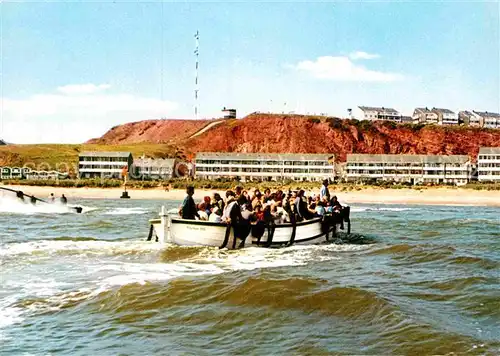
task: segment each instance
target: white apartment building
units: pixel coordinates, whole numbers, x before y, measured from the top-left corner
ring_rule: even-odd
[[[460,120],[466,125],[473,127],[483,127],[484,123],[484,121],[481,116],[477,115],[475,112],[466,110],[464,111],[460,111],[458,115],[459,119]]]
[[[79,163],[78,172],[80,178],[98,178],[102,177],[107,178],[121,178],[125,167],[129,173],[133,160],[131,152],[82,152],[79,156]]]
[[[437,114],[438,118],[438,124],[441,125],[447,126],[448,125],[458,125],[458,115],[454,112],[448,109],[440,108],[433,108],[432,111]]]
[[[174,175],[175,163],[175,159],[161,159],[145,158],[143,157],[139,159],[135,159],[133,163],[133,167],[131,171],[131,177],[135,179],[161,179],[163,180],[172,178]]]
[[[472,112],[482,118],[483,123],[483,127],[488,128],[500,128],[500,114],[497,113],[485,112],[474,111]]]
[[[413,118],[413,122],[416,124],[438,124],[438,114],[435,112],[431,110],[426,107],[427,108],[415,108],[415,109],[412,116]]]
[[[478,158],[478,181],[483,182],[500,182],[500,147],[481,147],[479,151]]]
[[[424,108],[415,108],[412,116],[415,123],[444,125],[458,125],[458,115],[452,111],[448,109],[438,108],[433,107],[432,109]]]
[[[254,180],[263,181],[278,181],[283,180],[306,181],[320,181],[327,178],[333,180],[335,175],[334,156],[331,154],[290,154],[258,153],[214,153],[204,152],[196,154],[195,167],[195,174],[196,178],[208,179],[227,178],[238,178],[243,181],[250,181]]]
[[[432,183],[436,184],[449,183],[460,185],[466,184],[471,179],[472,167],[469,157],[465,155],[453,155],[449,156],[439,155],[420,155],[398,154],[348,154],[346,166],[347,175],[347,181],[383,181],[406,182],[414,184],[421,184]]]
[[[354,117],[359,120],[369,120],[373,121],[378,120],[388,120],[397,122],[401,122],[402,115],[396,110],[392,108],[378,107],[374,107],[360,106],[355,110]]]

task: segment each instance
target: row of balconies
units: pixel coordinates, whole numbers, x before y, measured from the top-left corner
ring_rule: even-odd
[[[101,168],[80,168],[79,171],[81,173],[100,173],[102,172],[103,174],[110,173],[122,173],[122,168],[103,169]]]
[[[446,179],[444,178],[457,179],[464,178],[469,179],[471,174],[448,175],[450,174],[423,174],[425,175],[419,174],[394,174],[372,173],[347,173],[347,177],[357,177],[376,178],[380,178],[384,177],[389,178],[405,178],[403,177],[419,178]]]
[[[464,174],[471,174],[471,170],[434,170],[417,170],[413,169],[409,170],[387,170],[375,169],[371,170],[367,169],[347,169],[346,172],[349,173],[377,174],[396,175],[416,174],[425,175],[429,175],[436,174],[440,175],[445,174],[449,175]]]
[[[308,176],[315,177],[327,177],[333,174],[317,173],[286,173],[260,172],[197,172],[196,175],[199,176],[218,176],[222,177],[227,176],[242,176],[240,177],[249,176],[261,176],[284,177],[288,177],[286,176],[293,177],[304,176],[304,177]]]
[[[382,169],[387,170],[409,170],[413,169],[424,170],[428,171],[431,170],[457,170],[462,171],[470,169],[470,166],[456,166],[446,165],[435,167],[437,166],[426,166],[416,165],[412,166],[394,165],[385,165],[375,166],[361,165],[347,164],[346,169],[353,169],[374,170],[378,170]]]
[[[277,165],[250,164],[228,164],[226,165],[220,164],[196,163],[195,166],[198,167],[204,167],[211,168],[209,167],[218,168],[224,167],[235,168],[263,168],[290,169],[293,167],[309,168],[312,169],[324,167],[331,167],[332,170],[334,166],[330,164],[320,165],[287,165],[283,164]]]
[[[496,181],[500,182],[500,175],[481,175],[483,176],[479,176],[478,179],[480,181]]]
[[[101,166],[104,165],[110,165],[120,167],[124,167],[126,164],[128,167],[128,163],[126,162],[106,161],[80,161],[79,164],[80,166],[91,165]]]
[[[333,170],[329,169],[280,169],[267,169],[265,168],[261,169],[257,168],[249,169],[251,168],[239,170],[233,167],[230,171],[227,167],[219,168],[214,168],[212,169],[208,168],[204,169],[199,167],[196,169],[196,173],[212,172],[219,173],[224,173],[228,172],[237,173],[261,173],[265,174],[270,173],[284,174],[295,173],[305,174],[309,173],[314,174],[333,174]]]

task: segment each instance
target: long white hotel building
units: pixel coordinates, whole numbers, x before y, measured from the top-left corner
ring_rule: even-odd
[[[483,182],[500,182],[500,147],[481,147],[479,151],[478,158],[478,181]]]
[[[124,167],[126,167],[129,172],[133,161],[132,153],[128,152],[83,152],[79,154],[79,162],[78,173],[80,178],[97,178],[101,177],[112,178],[121,178]]]
[[[320,181],[324,179],[334,179],[334,156],[331,154],[285,154],[263,153],[217,153],[204,152],[196,154],[195,165],[195,174],[196,178],[208,179],[227,178],[238,178],[243,181],[256,180],[262,181],[279,180],[310,181]]]
[[[452,155],[448,156],[440,155],[421,155],[399,154],[347,154],[346,173],[347,181],[383,181],[406,182],[414,184],[419,184],[432,183],[437,184],[450,183],[458,185],[466,184],[471,179],[472,169],[470,158],[466,155]]]

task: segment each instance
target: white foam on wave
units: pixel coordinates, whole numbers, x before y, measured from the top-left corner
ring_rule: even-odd
[[[24,319],[22,315],[24,312],[22,308],[13,306],[17,300],[16,298],[12,296],[8,298],[2,298],[0,301],[0,340],[5,339],[4,335],[2,335],[1,330],[6,327],[14,324],[22,322]]]
[[[93,298],[102,293],[123,286],[137,283],[143,285],[148,282],[163,282],[182,277],[213,275],[238,271],[284,267],[303,266],[312,262],[340,260],[340,255],[328,252],[352,252],[370,249],[370,245],[327,244],[323,245],[298,245],[286,248],[274,249],[251,247],[236,251],[220,250],[216,248],[201,248],[195,255],[171,262],[162,263],[154,262],[147,263],[113,259],[104,260],[101,258],[85,265],[85,276],[69,283],[55,280],[51,278],[41,279],[35,276],[27,280],[18,281],[10,280],[3,284],[11,290],[19,290],[15,297],[3,300],[0,304],[0,330],[10,325],[22,322],[26,316],[57,311],[75,303]],[[50,253],[77,251],[82,255],[88,255],[90,250],[93,255],[125,255],[142,251],[146,253],[157,252],[171,248],[178,249],[183,247],[165,245],[140,241],[121,241],[117,242],[99,241],[71,241],[48,240],[42,241],[19,243],[0,247],[0,256],[18,257],[22,254],[31,254],[42,251]],[[23,305],[22,301],[34,296],[42,298]]]
[[[34,214],[60,214],[75,213],[66,206],[58,203],[50,204],[43,203],[39,202],[35,205],[33,205],[28,202],[24,203],[17,199],[9,196],[0,196],[0,213],[23,214],[31,215]]]
[[[62,288],[71,286],[70,283],[57,281],[53,278],[42,278],[33,276],[32,278],[24,279],[20,280],[16,279],[3,280],[3,287],[7,289],[16,291],[16,296],[12,295],[5,298],[0,299],[0,340],[7,338],[1,330],[13,324],[21,323],[25,318],[27,314],[35,314],[43,312],[59,310],[62,304],[55,300],[59,298],[58,295],[62,292]],[[34,300],[26,305],[20,305],[19,301],[27,298],[49,298],[43,302]]]
[[[133,207],[129,208],[116,208],[111,210],[104,213],[104,215],[140,215],[148,213],[149,211],[148,209],[137,207]]]
[[[7,257],[45,253],[48,254],[63,252],[81,252],[82,256],[91,252],[97,255],[112,255],[121,254],[125,255],[129,253],[145,252],[162,249],[162,245],[154,243],[146,243],[142,241],[114,241],[92,240],[88,241],[68,240],[41,240],[37,241],[33,241],[0,245],[0,256]]]

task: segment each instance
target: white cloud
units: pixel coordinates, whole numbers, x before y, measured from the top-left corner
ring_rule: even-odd
[[[348,56],[353,60],[362,59],[367,59],[367,60],[371,59],[375,59],[380,58],[380,55],[376,54],[372,54],[365,52],[361,51],[357,51],[352,53]]]
[[[103,91],[110,88],[110,84],[101,84],[97,85],[89,83],[87,84],[74,84],[62,86],[57,88],[58,91],[62,93],[70,95],[79,94],[92,94],[98,92]]]
[[[320,79],[339,81],[377,82],[389,82],[403,79],[402,75],[394,73],[385,72],[370,70],[360,65],[353,63],[348,57],[340,56],[323,56],[317,58],[315,61],[307,60],[299,62],[294,68],[301,71],[308,73],[314,77]]]
[[[129,94],[119,94],[103,93],[99,91],[106,89],[102,86],[89,84],[88,88],[101,88],[93,93],[89,90],[71,90],[64,92],[52,94],[37,94],[24,99],[14,99],[4,98],[3,105],[4,137],[7,141],[15,143],[76,143],[100,136],[113,126],[127,122],[159,118],[171,115],[178,107],[177,103],[151,98],[141,97]],[[68,85],[60,88],[75,88],[79,86]]]

